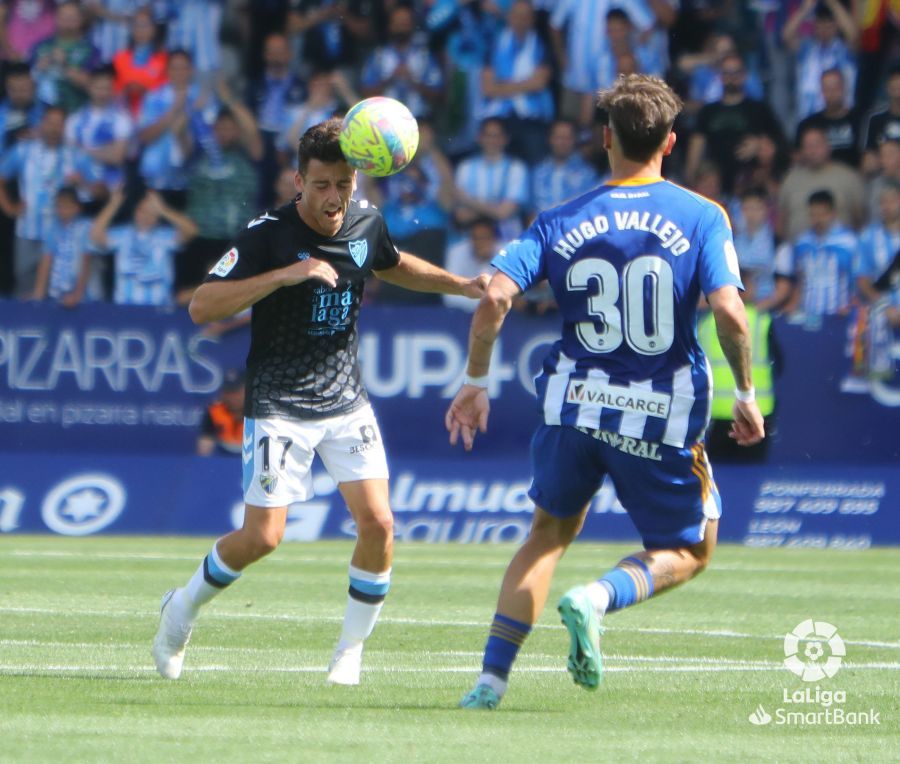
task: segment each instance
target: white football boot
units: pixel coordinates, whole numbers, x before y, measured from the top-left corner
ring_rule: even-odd
[[[329,666],[327,681],[332,684],[350,686],[358,685],[360,681],[361,659],[363,643],[350,647],[337,647]]]
[[[163,677],[169,679],[178,679],[182,672],[186,646],[190,638],[193,624],[177,622],[169,605],[177,589],[171,589],[164,595],[161,602],[159,627],[152,646],[152,652],[159,674]]]

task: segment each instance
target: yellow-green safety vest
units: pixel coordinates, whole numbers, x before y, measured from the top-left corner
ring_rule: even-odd
[[[711,413],[712,419],[731,420],[734,400],[735,381],[726,357],[719,343],[713,313],[709,312],[703,317],[698,325],[698,338],[710,364],[712,372],[713,386]],[[753,305],[745,305],[751,342],[751,367],[752,381],[756,391],[756,400],[763,417],[771,414],[774,409],[774,397],[772,373],[768,339],[771,317],[767,312],[759,313]]]

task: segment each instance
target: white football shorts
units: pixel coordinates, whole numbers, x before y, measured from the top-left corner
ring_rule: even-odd
[[[309,420],[257,419],[245,418],[242,453],[244,501],[250,505],[264,507],[280,507],[307,500],[314,495],[311,468],[314,455],[318,453],[328,473],[336,483],[369,479],[388,479],[389,473],[380,431],[372,406],[368,404],[349,413],[323,419]]]

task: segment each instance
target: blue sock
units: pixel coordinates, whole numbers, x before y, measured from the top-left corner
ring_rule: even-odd
[[[620,561],[616,567],[600,578],[598,582],[608,590],[610,602],[606,612],[617,610],[645,600],[653,595],[654,589],[652,575],[648,567],[641,559],[634,557],[629,557]]]
[[[521,647],[531,630],[531,626],[499,614],[495,613],[485,648],[483,663],[483,671],[507,680],[512,665]]]

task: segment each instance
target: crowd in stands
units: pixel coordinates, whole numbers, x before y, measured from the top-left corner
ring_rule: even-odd
[[[71,308],[84,301],[104,300],[122,304],[183,305],[239,229],[262,209],[292,200],[295,145],[303,130],[370,95],[386,95],[405,102],[421,123],[419,154],[407,171],[379,182],[361,176],[358,194],[381,207],[398,246],[468,276],[487,269],[492,255],[542,210],[593,188],[608,172],[595,94],[621,73],[648,73],[666,78],[684,98],[686,108],[676,124],[677,145],[665,168],[666,176],[718,202],[731,216],[741,268],[752,271],[760,308],[806,316],[839,315],[870,304],[886,327],[900,324],[900,65],[900,10],[887,0],[129,0],[8,0],[0,3],[0,295],[22,299],[53,299]],[[519,306],[539,313],[552,308],[552,296],[537,290]],[[370,298],[387,302],[432,299],[383,287]]]

